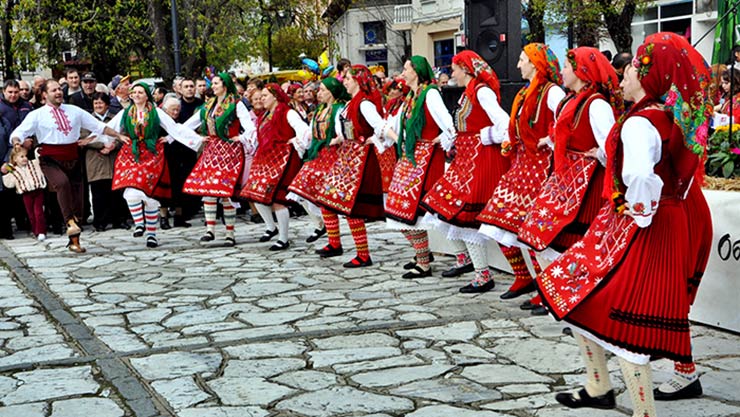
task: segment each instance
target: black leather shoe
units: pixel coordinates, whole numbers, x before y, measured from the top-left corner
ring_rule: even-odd
[[[432,276],[432,271],[431,267],[426,271],[417,265],[412,269],[402,275],[402,278],[407,279],[412,279],[423,278]]]
[[[474,267],[472,263],[458,267],[453,267],[446,271],[442,272],[442,277],[448,278],[455,277],[459,276],[465,273],[474,272]]]
[[[215,238],[214,233],[210,231],[206,231],[206,232],[200,239],[201,242],[209,242],[214,240]]]
[[[531,310],[537,307],[538,305],[531,303],[531,300],[527,300],[520,305],[519,308],[523,310]]]
[[[543,306],[539,305],[534,308],[530,310],[530,314],[534,316],[544,316],[549,314],[548,310]]]
[[[265,231],[263,235],[260,237],[259,242],[265,242],[269,241],[275,236],[278,234],[278,230],[276,227],[274,230],[270,231],[269,230]]]
[[[146,246],[149,248],[154,248],[158,247],[158,242],[156,237],[154,236],[148,236],[146,240]]]
[[[287,250],[290,246],[289,242],[285,242],[278,240],[278,241],[268,249],[271,251],[280,251]]]
[[[372,261],[369,257],[365,260],[363,260],[358,256],[357,256],[350,261],[343,264],[344,268],[358,268],[363,267],[370,266],[374,263]]]
[[[484,284],[476,286],[472,284],[472,283],[460,288],[459,291],[461,293],[484,293],[491,290],[495,287],[495,282],[492,278]]]
[[[403,269],[405,270],[409,270],[414,269],[414,268],[417,264],[416,257],[415,255],[413,261],[411,261],[403,265]],[[429,261],[430,263],[434,261],[434,258],[433,254],[430,253],[429,257]]]
[[[616,402],[613,389],[601,396],[595,397],[590,397],[585,389],[581,389],[578,393],[580,398],[576,398],[572,393],[560,393],[555,396],[556,401],[565,406],[571,408],[580,408],[584,407],[602,409],[612,409],[616,408]]]
[[[692,383],[677,391],[672,393],[666,393],[659,390],[659,388],[655,388],[653,392],[654,394],[654,399],[658,401],[673,401],[677,400],[686,399],[698,398],[703,395],[703,391],[699,378]]]
[[[314,242],[327,233],[327,231],[325,227],[321,229],[315,229],[313,232],[306,240],[307,243],[311,243]]]
[[[332,247],[332,246],[328,244],[321,249],[315,250],[316,255],[317,253],[322,258],[327,258],[332,257],[339,256],[343,254],[343,249],[341,246],[337,248]]]
[[[144,226],[136,226],[133,235],[133,237],[142,237],[144,234],[145,230]]]
[[[163,230],[168,230],[172,228],[167,217],[161,217],[160,220],[160,228]]]
[[[185,220],[182,216],[175,215],[173,223],[174,228],[175,227],[188,228],[192,226],[191,224],[186,221]]]
[[[500,296],[500,299],[511,299],[516,298],[522,295],[532,292],[536,290],[535,283],[536,282],[532,281],[530,283],[518,290],[508,290]]]
[[[232,247],[236,245],[236,242],[234,237],[230,237],[230,236],[225,238],[225,244],[223,244],[227,247]]]

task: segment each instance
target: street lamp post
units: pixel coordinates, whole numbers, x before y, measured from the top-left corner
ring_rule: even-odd
[[[177,7],[176,0],[171,0],[171,18],[172,22],[173,42],[174,59],[175,71],[175,75],[181,75],[180,52],[178,28],[177,19]]]

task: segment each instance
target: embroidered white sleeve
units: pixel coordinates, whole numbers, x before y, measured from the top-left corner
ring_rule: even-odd
[[[287,118],[288,122],[295,132],[296,136],[295,136],[293,144],[294,148],[301,158],[305,149],[297,142],[300,142],[306,133],[309,128],[308,126],[302,118],[296,111],[291,109],[287,114]]]
[[[547,105],[550,110],[555,113],[559,104],[566,96],[565,91],[560,87],[554,84],[548,91],[547,101]]]
[[[430,89],[427,93],[425,100],[426,100],[425,104],[432,118],[440,129],[441,130],[440,139],[441,146],[447,151],[451,150],[456,134],[456,129],[455,129],[452,117],[444,104],[441,95],[437,89]]]
[[[237,116],[239,120],[241,127],[243,131],[239,136],[239,140],[245,145],[249,143],[256,134],[256,127],[252,119],[251,115],[249,111],[241,100],[237,102],[236,107]]]
[[[508,129],[510,117],[501,107],[494,91],[490,88],[485,87],[477,89],[477,97],[481,105],[491,121],[494,122],[492,126],[481,129],[480,134],[481,140],[484,145],[500,144],[505,140],[509,138]]]
[[[610,105],[604,99],[596,99],[591,102],[589,109],[589,118],[594,136],[598,145],[597,158],[602,165],[606,167],[605,143],[610,132],[615,123],[614,113]]]
[[[637,225],[642,228],[647,227],[651,224],[652,217],[658,208],[663,182],[659,176],[655,174],[654,167],[659,161],[661,157],[661,138],[656,128],[644,117],[636,116],[626,120],[622,128],[621,137],[624,153],[623,157],[622,178],[627,188],[625,196],[629,209],[634,218]]]

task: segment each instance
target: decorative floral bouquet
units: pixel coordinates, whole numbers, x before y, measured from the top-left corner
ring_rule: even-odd
[[[732,137],[730,140],[730,126],[726,125],[717,127],[709,139],[708,154],[706,169],[707,174],[713,176],[720,176],[725,178],[740,177],[740,124],[732,124]]]

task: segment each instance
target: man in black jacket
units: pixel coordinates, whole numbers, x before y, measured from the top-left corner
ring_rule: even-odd
[[[94,73],[90,72],[84,74],[81,80],[82,90],[70,96],[69,103],[83,109],[92,114],[93,112],[93,101],[92,97],[95,92],[96,84],[96,78]]]

